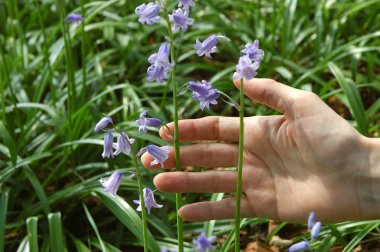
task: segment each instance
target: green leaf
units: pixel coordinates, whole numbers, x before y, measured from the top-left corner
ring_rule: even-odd
[[[5,234],[5,227],[7,214],[8,200],[9,195],[8,191],[6,191],[2,193],[0,200],[0,252],[4,252],[5,244],[4,238]]]
[[[374,222],[369,224],[360,231],[350,242],[344,249],[343,252],[347,252],[355,250],[354,249],[365,236],[374,229],[378,227],[380,225],[380,221],[376,221]]]
[[[83,204],[83,209],[84,207],[85,213],[87,218],[90,223],[90,224],[95,232],[100,245],[100,247],[103,252],[107,251],[104,245],[103,241],[100,236],[98,229],[95,222],[92,217],[86,206],[86,205]]]
[[[37,229],[38,217],[30,217],[26,220],[28,239],[29,247],[29,251],[32,252],[37,252],[39,251],[38,244],[38,233]]]
[[[62,226],[61,219],[61,214],[62,213],[59,212],[55,213],[49,213],[48,218],[50,237],[50,241],[51,251],[54,252],[64,252],[64,242]]]

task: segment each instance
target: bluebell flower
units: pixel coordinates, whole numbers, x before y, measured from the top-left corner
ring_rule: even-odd
[[[150,156],[154,158],[154,160],[149,164],[152,166],[160,163],[162,168],[164,166],[164,162],[168,159],[170,148],[169,146],[163,146],[161,147],[151,144],[146,147],[146,151],[148,152]]]
[[[112,124],[113,122],[110,116],[106,116],[102,118],[96,125],[94,129],[94,132],[99,132],[99,131],[104,129],[106,127],[111,123]]]
[[[318,235],[319,235],[321,227],[321,222],[316,222],[313,226],[310,233],[311,233],[312,240],[313,240],[317,239]]]
[[[311,211],[308,218],[308,229],[312,229],[312,228],[314,225],[316,221],[315,212]]]
[[[83,18],[81,15],[82,14],[76,13],[70,13],[70,15],[69,13],[65,19],[65,22],[68,23],[72,23],[77,24],[85,20]]]
[[[129,155],[131,151],[131,143],[132,145],[135,141],[135,139],[131,138],[129,138],[127,134],[124,132],[117,137],[117,142],[118,143],[114,144],[115,152],[112,154],[115,156],[121,153],[122,151],[125,155]]]
[[[170,67],[169,57],[170,51],[170,45],[167,43],[162,43],[158,51],[158,53],[152,54],[148,59],[148,61],[156,67],[162,67],[166,68]]]
[[[252,62],[252,61],[249,57],[245,55],[245,56],[240,56],[238,65],[236,67],[236,72],[233,77],[233,79],[239,79],[244,78],[248,80],[249,80],[255,77],[257,74],[256,70],[257,70],[260,64],[259,62]]]
[[[264,51],[260,49],[259,48],[259,41],[257,40],[255,40],[253,44],[248,44],[246,45],[244,50],[241,51],[246,54],[251,60],[259,62],[264,56]]]
[[[157,204],[154,198],[154,192],[149,188],[143,188],[143,194],[145,206],[148,212],[149,215],[150,213],[151,208],[161,208],[164,206],[162,205]],[[140,200],[133,200],[134,203],[139,204],[138,208],[135,210],[139,211],[142,211],[141,202]]]
[[[104,188],[104,191],[107,192],[111,193],[111,195],[115,197],[118,189],[120,185],[122,178],[122,173],[118,171],[116,171],[106,180],[102,178],[99,181]]]
[[[160,127],[162,124],[160,119],[154,118],[147,118],[146,115],[148,111],[147,109],[140,114],[140,119],[135,121],[135,124],[139,126],[139,133],[147,133],[147,127]]]
[[[148,75],[147,80],[151,82],[155,81],[158,83],[162,83],[166,78],[167,80],[168,76],[169,67],[156,67],[153,65],[152,65],[148,68],[147,72],[149,76]]]
[[[310,247],[309,242],[307,241],[300,241],[302,242],[297,242],[299,243],[294,244],[290,247],[289,248],[288,252],[301,252],[309,249]]]
[[[229,40],[227,37],[219,35],[211,35],[202,42],[199,41],[199,39],[196,39],[196,44],[194,44],[194,47],[197,51],[197,55],[200,57],[204,55],[209,58],[213,58],[211,57],[211,53],[213,53],[217,50],[216,45],[218,41],[218,39],[222,39]]]
[[[181,28],[183,32],[186,32],[188,28],[188,25],[192,25],[194,23],[194,19],[190,18],[189,17],[189,13],[185,11],[185,12],[180,8],[174,11],[173,12],[173,13],[169,15],[170,21],[173,23],[172,28],[172,32],[174,33],[178,32],[180,28]]]
[[[104,139],[104,149],[102,154],[102,158],[106,158],[113,157],[113,151],[112,153],[113,143],[113,136],[112,132],[108,131],[105,136]]]
[[[147,5],[144,3],[143,3],[135,9],[135,12],[139,17],[138,21],[143,24],[146,23],[147,25],[151,25],[160,21],[160,17],[158,15],[160,9],[159,5],[152,3],[148,3],[148,5]]]
[[[190,81],[188,84],[188,88],[193,91],[192,98],[196,100],[200,101],[200,108],[203,112],[204,108],[210,109],[210,104],[216,104],[218,103],[216,99],[220,98],[220,92],[216,89],[211,89],[212,85],[212,84],[204,80],[201,81],[203,82],[198,82]]]
[[[193,1],[194,0],[179,0],[179,4],[178,7],[183,7],[185,9],[185,13],[189,13],[189,7],[193,7],[195,5]]]
[[[211,245],[216,241],[216,236],[206,237],[205,233],[203,231],[198,237],[198,238],[193,240],[193,244],[197,246],[195,248],[196,251],[205,252],[209,249],[215,249],[215,246]]]

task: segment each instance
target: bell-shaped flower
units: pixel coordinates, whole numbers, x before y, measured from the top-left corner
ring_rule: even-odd
[[[135,121],[135,124],[139,126],[139,133],[147,133],[147,127],[160,127],[161,125],[162,124],[160,119],[154,118],[147,118],[146,115],[148,111],[147,109],[140,114],[140,119]]]
[[[106,158],[113,157],[113,149],[112,151],[113,145],[113,135],[111,131],[108,131],[105,136],[104,139],[104,149],[102,154],[102,158]]]
[[[185,11],[185,12],[180,8],[176,10],[171,14],[169,14],[169,18],[172,23],[173,23],[172,28],[172,32],[174,33],[178,32],[180,28],[181,28],[183,32],[186,32],[188,28],[188,25],[192,25],[194,23],[194,19],[190,18],[189,17],[189,13]]]
[[[153,64],[156,67],[163,67],[165,68],[170,67],[169,57],[170,53],[170,45],[167,43],[162,43],[157,53],[151,55],[148,59],[149,63]]]
[[[183,7],[185,9],[185,13],[189,13],[189,7],[192,7],[196,4],[192,1],[194,0],[179,0],[178,8],[179,7]]]
[[[212,84],[204,80],[201,81],[203,82],[198,82],[190,81],[188,84],[188,88],[193,91],[192,98],[196,100],[200,101],[200,106],[201,110],[204,110],[204,108],[210,109],[210,104],[216,104],[218,103],[216,99],[220,98],[220,92],[216,89],[211,89],[212,85]]]
[[[245,56],[240,56],[238,65],[236,67],[236,72],[233,77],[233,79],[239,79],[244,78],[248,80],[252,79],[253,78],[257,75],[257,70],[260,64],[259,62],[252,62],[252,61],[249,57],[245,55]]]
[[[144,3],[143,3],[135,9],[135,12],[139,17],[138,21],[143,24],[146,23],[147,25],[151,25],[160,21],[160,17],[158,15],[160,9],[159,5],[152,3],[148,3],[147,5]]]
[[[122,151],[125,155],[129,155],[131,151],[131,143],[132,145],[135,141],[135,139],[131,138],[129,138],[127,134],[124,132],[117,137],[117,143],[112,146],[116,149],[114,153],[112,154],[115,156],[121,153]]]
[[[322,225],[321,222],[316,222],[313,226],[310,232],[312,239],[313,240],[317,239],[318,235],[319,235],[320,231]]]
[[[163,146],[161,147],[151,144],[146,147],[146,151],[148,152],[150,156],[154,158],[154,160],[149,164],[152,166],[157,164],[161,164],[162,169],[164,165],[164,162],[168,159],[169,155],[170,147],[168,146]]]
[[[248,44],[246,45],[244,50],[241,51],[246,54],[251,60],[259,62],[264,56],[264,51],[260,49],[259,48],[259,41],[257,40],[255,40],[253,44]]]
[[[314,225],[316,221],[315,212],[311,211],[308,218],[308,229],[312,229],[312,228]]]
[[[204,55],[209,58],[213,58],[211,57],[211,53],[213,53],[216,51],[217,47],[216,46],[219,38],[220,39],[229,40],[227,37],[218,35],[211,35],[202,42],[199,41],[199,39],[196,39],[196,44],[193,45],[194,49],[198,50],[197,51],[197,55],[200,57]]]
[[[104,188],[104,191],[107,192],[111,193],[111,195],[115,197],[117,193],[117,191],[120,185],[122,178],[122,173],[118,171],[116,171],[107,179],[106,180],[102,178],[99,181]]]
[[[205,233],[203,232],[197,237],[198,238],[193,240],[193,244],[196,246],[194,251],[205,252],[209,249],[215,249],[215,246],[211,245],[216,241],[216,236],[206,237]]]
[[[308,241],[300,241],[302,242],[297,242],[299,243],[294,244],[290,247],[289,247],[288,251],[291,252],[301,252],[309,249],[310,247],[310,246]]]
[[[77,24],[85,20],[83,18],[81,15],[82,14],[76,13],[70,13],[70,15],[69,13],[65,19],[65,23],[70,23]]]
[[[154,198],[154,192],[149,188],[143,188],[143,192],[144,202],[146,208],[148,212],[149,215],[150,213],[151,208],[161,208],[164,206],[162,205],[157,204]],[[135,210],[139,211],[143,211],[142,210],[141,200],[133,200],[134,203],[139,204],[138,208]]]
[[[106,116],[102,118],[96,125],[94,129],[94,132],[98,132],[102,130],[107,127],[110,123],[112,124],[113,122],[110,116]]]
[[[211,83],[204,80],[201,81],[203,82],[198,82],[190,81],[187,86],[192,92],[193,90],[193,95],[196,94],[204,95],[208,95],[210,88],[211,90],[212,85]]]
[[[166,79],[168,78],[168,74],[167,74],[170,68],[168,67],[156,67],[153,65],[152,65],[148,68],[147,72],[149,76],[148,75],[147,80],[151,82],[156,81],[157,83],[161,83]]]

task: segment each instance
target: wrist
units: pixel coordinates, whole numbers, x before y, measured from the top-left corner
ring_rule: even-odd
[[[363,188],[359,188],[359,196],[362,200],[362,214],[365,219],[376,219],[380,218],[380,139],[363,137],[363,145],[367,153],[368,151],[368,156],[367,160],[363,160],[362,164],[363,171],[366,173],[364,175],[366,179],[368,185],[365,190],[360,190]],[[368,166],[367,168],[363,166]]]

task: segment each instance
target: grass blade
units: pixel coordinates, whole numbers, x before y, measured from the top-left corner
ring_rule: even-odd
[[[95,222],[87,208],[86,205],[83,204],[83,207],[85,211],[86,216],[91,225],[95,232],[99,242],[100,247],[102,251],[107,251],[101,238],[97,227]]]
[[[350,242],[344,249],[343,252],[353,251],[354,249],[365,236],[374,229],[378,227],[380,225],[380,221],[376,221],[370,224],[369,224],[358,233]]]
[[[38,233],[37,228],[38,218],[36,217],[29,217],[26,221],[28,238],[29,242],[29,251],[32,252],[37,252],[39,251],[38,244]]]
[[[48,215],[48,219],[50,235],[50,239],[51,251],[54,252],[64,252],[63,232],[62,227],[61,218],[61,214],[62,213],[59,212],[55,213],[51,213]]]
[[[8,200],[9,194],[7,191],[2,193],[0,201],[0,252],[4,252],[5,242],[4,238],[5,232],[5,227],[7,214]]]

